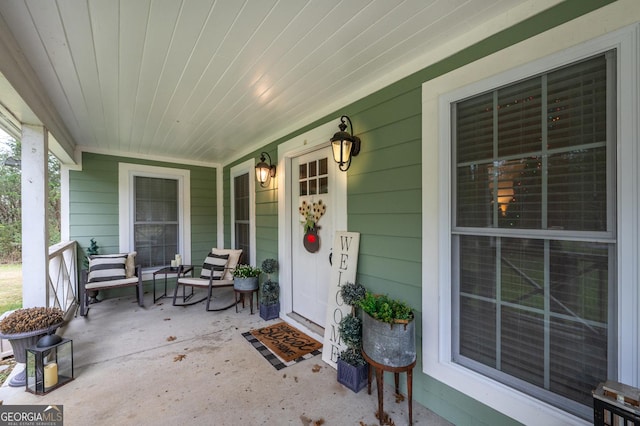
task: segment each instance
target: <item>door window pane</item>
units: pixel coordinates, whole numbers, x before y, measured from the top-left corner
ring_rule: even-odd
[[[299,165],[299,196],[322,194],[327,194],[329,189],[328,180],[328,160],[326,157],[318,160],[315,160]]]

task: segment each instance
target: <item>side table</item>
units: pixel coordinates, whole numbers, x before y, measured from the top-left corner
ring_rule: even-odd
[[[193,272],[193,266],[189,265],[183,265],[182,269],[179,267],[164,267],[154,272],[153,273],[153,301],[155,304],[157,300],[167,297],[167,280],[169,275],[177,275],[181,273],[185,275]],[[160,295],[156,297],[156,278],[157,274],[164,275],[164,292]],[[193,287],[192,292],[193,294]]]
[[[407,372],[407,387],[408,401],[409,425],[412,425],[412,373],[413,369],[416,364],[416,360],[407,366],[393,367],[378,363],[369,358],[366,353],[362,351],[363,356],[370,366],[368,374],[368,394],[371,395],[371,378],[372,370],[375,369],[378,398],[378,414],[379,424],[382,425],[384,417],[383,402],[384,380],[384,371],[394,372],[395,390],[396,394],[400,394],[399,387],[399,373],[403,372]]]

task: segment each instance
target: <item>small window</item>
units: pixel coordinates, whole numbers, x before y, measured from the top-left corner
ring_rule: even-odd
[[[243,249],[243,253],[251,253],[250,228],[250,191],[249,184],[250,174],[246,173],[234,177],[234,211],[235,249]]]

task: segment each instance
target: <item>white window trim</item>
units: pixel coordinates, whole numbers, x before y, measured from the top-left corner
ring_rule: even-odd
[[[249,258],[244,260],[245,263],[255,265],[256,259],[256,232],[255,179],[255,160],[252,158],[242,163],[232,167],[230,171],[230,195],[230,215],[231,247],[236,247],[235,234],[235,177],[248,173],[249,175],[249,231],[250,249]]]
[[[584,420],[452,362],[451,285],[451,197],[450,191],[451,155],[451,102],[522,79],[614,48],[618,49],[617,64],[618,91],[617,96],[617,157],[618,284],[618,381],[638,387],[639,333],[638,309],[640,305],[637,288],[639,275],[637,267],[640,223],[638,209],[640,182],[638,168],[640,164],[639,151],[636,147],[638,139],[638,51],[640,30],[637,24],[605,35],[607,26],[592,16],[590,22],[578,19],[423,84],[423,146],[422,150],[423,264],[422,276],[423,300],[423,371],[430,376],[516,420],[526,423],[535,418],[537,424],[587,424]],[[583,44],[572,46],[581,40]]]
[[[183,263],[191,264],[191,225],[190,220],[191,216],[190,207],[190,170],[169,168],[128,163],[119,163],[119,247],[121,252],[130,252],[134,246],[133,220],[134,216],[134,205],[132,197],[134,193],[134,178],[139,176],[168,179],[176,179],[178,183],[178,210],[179,234],[178,249],[183,259]],[[144,270],[143,275],[144,280],[151,279],[153,270]]]

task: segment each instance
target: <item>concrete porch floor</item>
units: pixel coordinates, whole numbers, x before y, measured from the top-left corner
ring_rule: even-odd
[[[140,308],[133,298],[114,298],[91,306],[88,317],[76,317],[59,334],[73,340],[75,380],[43,396],[36,396],[20,388],[11,388],[6,384],[0,388],[0,399],[7,405],[64,405],[64,425],[166,425],[189,424],[226,425],[305,425],[323,419],[325,425],[376,425],[377,396],[374,382],[371,396],[364,389],[357,394],[336,382],[336,371],[318,356],[277,371],[246,341],[240,333],[278,321],[264,322],[257,313],[250,315],[248,306],[236,313],[234,308],[219,312],[206,312],[203,303],[188,307],[173,307],[170,299],[163,299],[152,305],[151,296],[146,294],[146,308]],[[391,380],[386,379],[384,409],[396,425],[408,424],[407,401],[395,403]],[[415,425],[446,425],[451,424],[414,401],[413,416]],[[174,360],[180,355],[186,356],[180,361]],[[320,367],[318,372],[313,371],[315,365]]]

